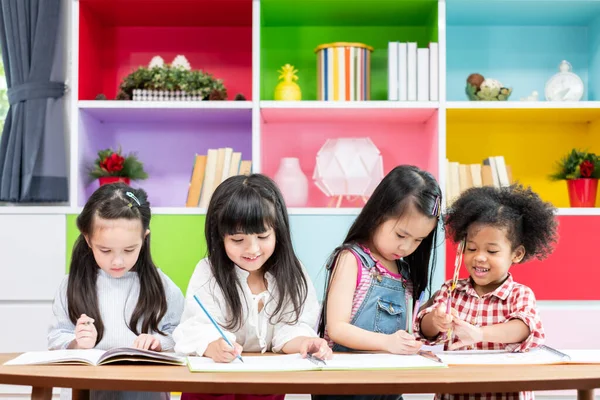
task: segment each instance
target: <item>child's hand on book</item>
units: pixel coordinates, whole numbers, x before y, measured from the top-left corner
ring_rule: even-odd
[[[387,335],[385,347],[388,352],[394,354],[416,354],[420,350],[422,346],[422,342],[416,340],[414,336],[403,330],[399,330],[393,334]]]
[[[95,347],[96,343],[97,335],[97,331],[94,324],[94,319],[91,318],[84,314],[83,313],[77,321],[75,329],[75,348],[80,349],[91,349]]]
[[[432,323],[435,329],[439,332],[446,332],[452,328],[453,316],[456,317],[458,314],[455,309],[451,309],[451,314],[447,314],[446,305],[442,303],[432,311]]]
[[[301,342],[300,347],[300,353],[304,359],[310,352],[313,356],[322,360],[328,360],[332,358],[332,351],[327,342],[327,341],[321,338],[315,338],[307,337]]]
[[[458,318],[454,318],[453,326],[454,336],[459,340],[454,343],[450,343],[447,350],[455,350],[478,343],[483,342],[483,332],[482,328],[471,324],[462,320]]]
[[[243,349],[242,346],[235,342],[233,342],[234,348],[232,348],[222,337],[210,343],[204,353],[204,356],[213,359],[213,361],[223,363],[228,363],[232,361],[239,355],[241,355]]]
[[[161,351],[161,344],[158,338],[148,334],[141,334],[134,340],[133,347],[137,349],[148,350],[153,350],[159,352]]]

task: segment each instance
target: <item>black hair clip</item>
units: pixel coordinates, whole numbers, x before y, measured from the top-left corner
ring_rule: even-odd
[[[322,363],[322,365],[326,365],[326,362],[322,359],[318,357],[312,355],[312,353],[308,353],[307,355],[307,359],[312,362],[316,365],[319,365],[319,363]]]

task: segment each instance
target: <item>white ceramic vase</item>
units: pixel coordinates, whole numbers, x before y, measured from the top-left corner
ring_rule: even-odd
[[[302,172],[298,158],[286,157],[281,159],[279,167],[274,177],[274,179],[282,193],[287,207],[301,207],[306,206],[308,199],[308,180],[305,174]]]

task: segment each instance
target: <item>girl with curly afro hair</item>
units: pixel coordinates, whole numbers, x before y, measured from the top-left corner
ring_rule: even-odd
[[[543,261],[552,251],[557,239],[557,221],[555,217],[555,208],[549,203],[545,202],[529,188],[517,184],[506,187],[477,187],[464,191],[448,210],[445,221],[449,237],[456,243],[464,242],[464,264],[470,276],[466,279],[459,279],[452,290],[452,280],[445,283],[435,296],[433,304],[418,313],[415,331],[427,344],[445,343],[445,350],[490,350],[523,351],[542,345],[545,339],[545,335],[536,305],[535,295],[529,287],[515,282],[509,271],[512,266],[535,258]],[[533,392],[522,393],[454,394],[436,395],[436,399],[525,399],[533,399]]]

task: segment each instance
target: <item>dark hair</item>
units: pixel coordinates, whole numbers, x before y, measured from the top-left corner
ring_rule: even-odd
[[[262,271],[271,273],[276,281],[278,293],[278,300],[272,317],[280,313],[289,302],[293,307],[293,317],[286,322],[293,323],[298,321],[308,290],[308,284],[300,262],[294,252],[290,234],[288,214],[282,195],[276,184],[269,178],[260,174],[253,174],[249,176],[241,175],[231,177],[222,182],[213,193],[207,211],[205,227],[208,255],[212,272],[218,285],[223,292],[230,316],[226,328],[230,330],[237,329],[242,325],[242,302],[237,289],[242,287],[236,276],[235,265],[225,252],[224,241],[225,235],[239,234],[262,234],[270,227],[275,231],[276,245],[273,254],[262,267]],[[283,312],[277,322],[283,321]]]
[[[442,194],[436,179],[428,172],[411,165],[400,165],[391,170],[383,179],[376,188],[350,228],[343,244],[333,251],[327,262],[328,273],[324,299],[319,325],[319,334],[323,336],[326,325],[326,314],[329,285],[335,271],[334,266],[340,252],[354,244],[358,243],[366,245],[370,243],[376,229],[383,223],[390,219],[402,217],[412,205],[423,215],[438,219],[442,202]],[[431,283],[436,258],[434,249],[437,245],[437,226],[420,244],[414,252],[404,258],[408,265],[410,278],[413,289],[413,298],[417,299],[422,291],[426,290]]]
[[[555,209],[551,203],[545,202],[529,187],[525,188],[521,185],[517,184],[498,188],[490,186],[471,188],[465,191],[456,199],[447,213],[446,222],[449,237],[456,242],[463,240],[467,235],[467,231],[472,224],[478,223],[507,229],[507,237],[511,244],[513,250],[522,245],[525,250],[523,262],[535,257],[541,260],[547,257],[553,250],[553,245],[557,240],[557,231],[558,223],[554,215]]]
[[[100,269],[84,236],[92,237],[96,217],[111,220],[119,219],[140,220],[142,227],[141,236],[149,228],[151,213],[146,192],[141,189],[134,189],[122,183],[102,185],[90,197],[77,219],[77,224],[80,234],[74,245],[68,280],[67,294],[69,318],[75,324],[82,313],[94,319],[97,332],[97,343],[101,341],[104,331],[104,327],[99,308],[96,289],[97,276]],[[167,310],[165,290],[158,271],[151,258],[150,245],[150,233],[143,241],[138,259],[132,270],[136,271],[140,282],[140,291],[139,298],[128,325],[129,329],[137,335],[151,331],[165,335],[157,326]],[[142,322],[141,333],[137,328],[140,319]],[[133,195],[135,199],[128,196],[128,193]],[[140,202],[139,206],[136,199]]]

